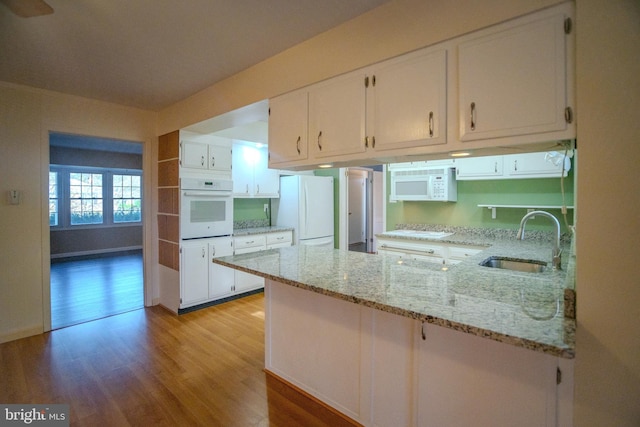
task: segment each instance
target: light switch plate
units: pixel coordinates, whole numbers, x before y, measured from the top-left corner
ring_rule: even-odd
[[[7,193],[7,202],[11,205],[19,205],[21,201],[22,192],[18,190],[8,190]]]

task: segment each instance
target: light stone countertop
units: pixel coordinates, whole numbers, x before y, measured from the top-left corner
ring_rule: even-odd
[[[542,273],[525,273],[479,266],[480,262],[490,256],[502,256],[550,261],[551,245],[544,233],[539,236],[533,233],[521,242],[508,234],[492,231],[478,233],[474,230],[457,228],[452,235],[438,239],[415,238],[433,243],[440,242],[449,244],[487,246],[485,250],[468,258],[459,264],[445,266],[425,261],[403,260],[399,264],[397,256],[388,256],[304,246],[294,246],[248,254],[217,258],[213,262],[287,284],[381,310],[494,340],[565,358],[573,358],[575,354],[575,319],[565,316],[565,304],[574,304],[575,298],[566,298],[565,289],[573,290],[575,260],[570,243],[565,243],[563,254],[563,271],[548,270]],[[393,238],[408,239],[407,235]]]
[[[234,228],[233,232],[233,236],[244,236],[258,234],[272,233],[286,231],[292,231],[293,229],[292,227],[272,226],[261,226],[259,227],[238,228]]]

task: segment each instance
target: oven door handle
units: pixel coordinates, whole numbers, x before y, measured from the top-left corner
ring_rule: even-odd
[[[183,196],[188,197],[193,197],[191,196],[200,197],[229,197],[231,196],[231,192],[225,191],[220,191],[213,190],[209,191],[184,191]]]

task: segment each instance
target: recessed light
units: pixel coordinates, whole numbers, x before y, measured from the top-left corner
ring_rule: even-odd
[[[322,164],[318,165],[318,168],[329,168],[333,167],[333,164]]]

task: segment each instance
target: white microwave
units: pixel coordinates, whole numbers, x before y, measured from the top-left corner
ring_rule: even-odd
[[[448,202],[457,201],[457,186],[455,168],[451,167],[438,167],[432,168],[397,170],[391,171],[391,184],[390,201],[446,201]]]
[[[188,239],[223,236],[230,236],[233,232],[233,204],[232,189],[233,185],[231,180],[213,179],[181,178],[180,199],[180,239]]]

